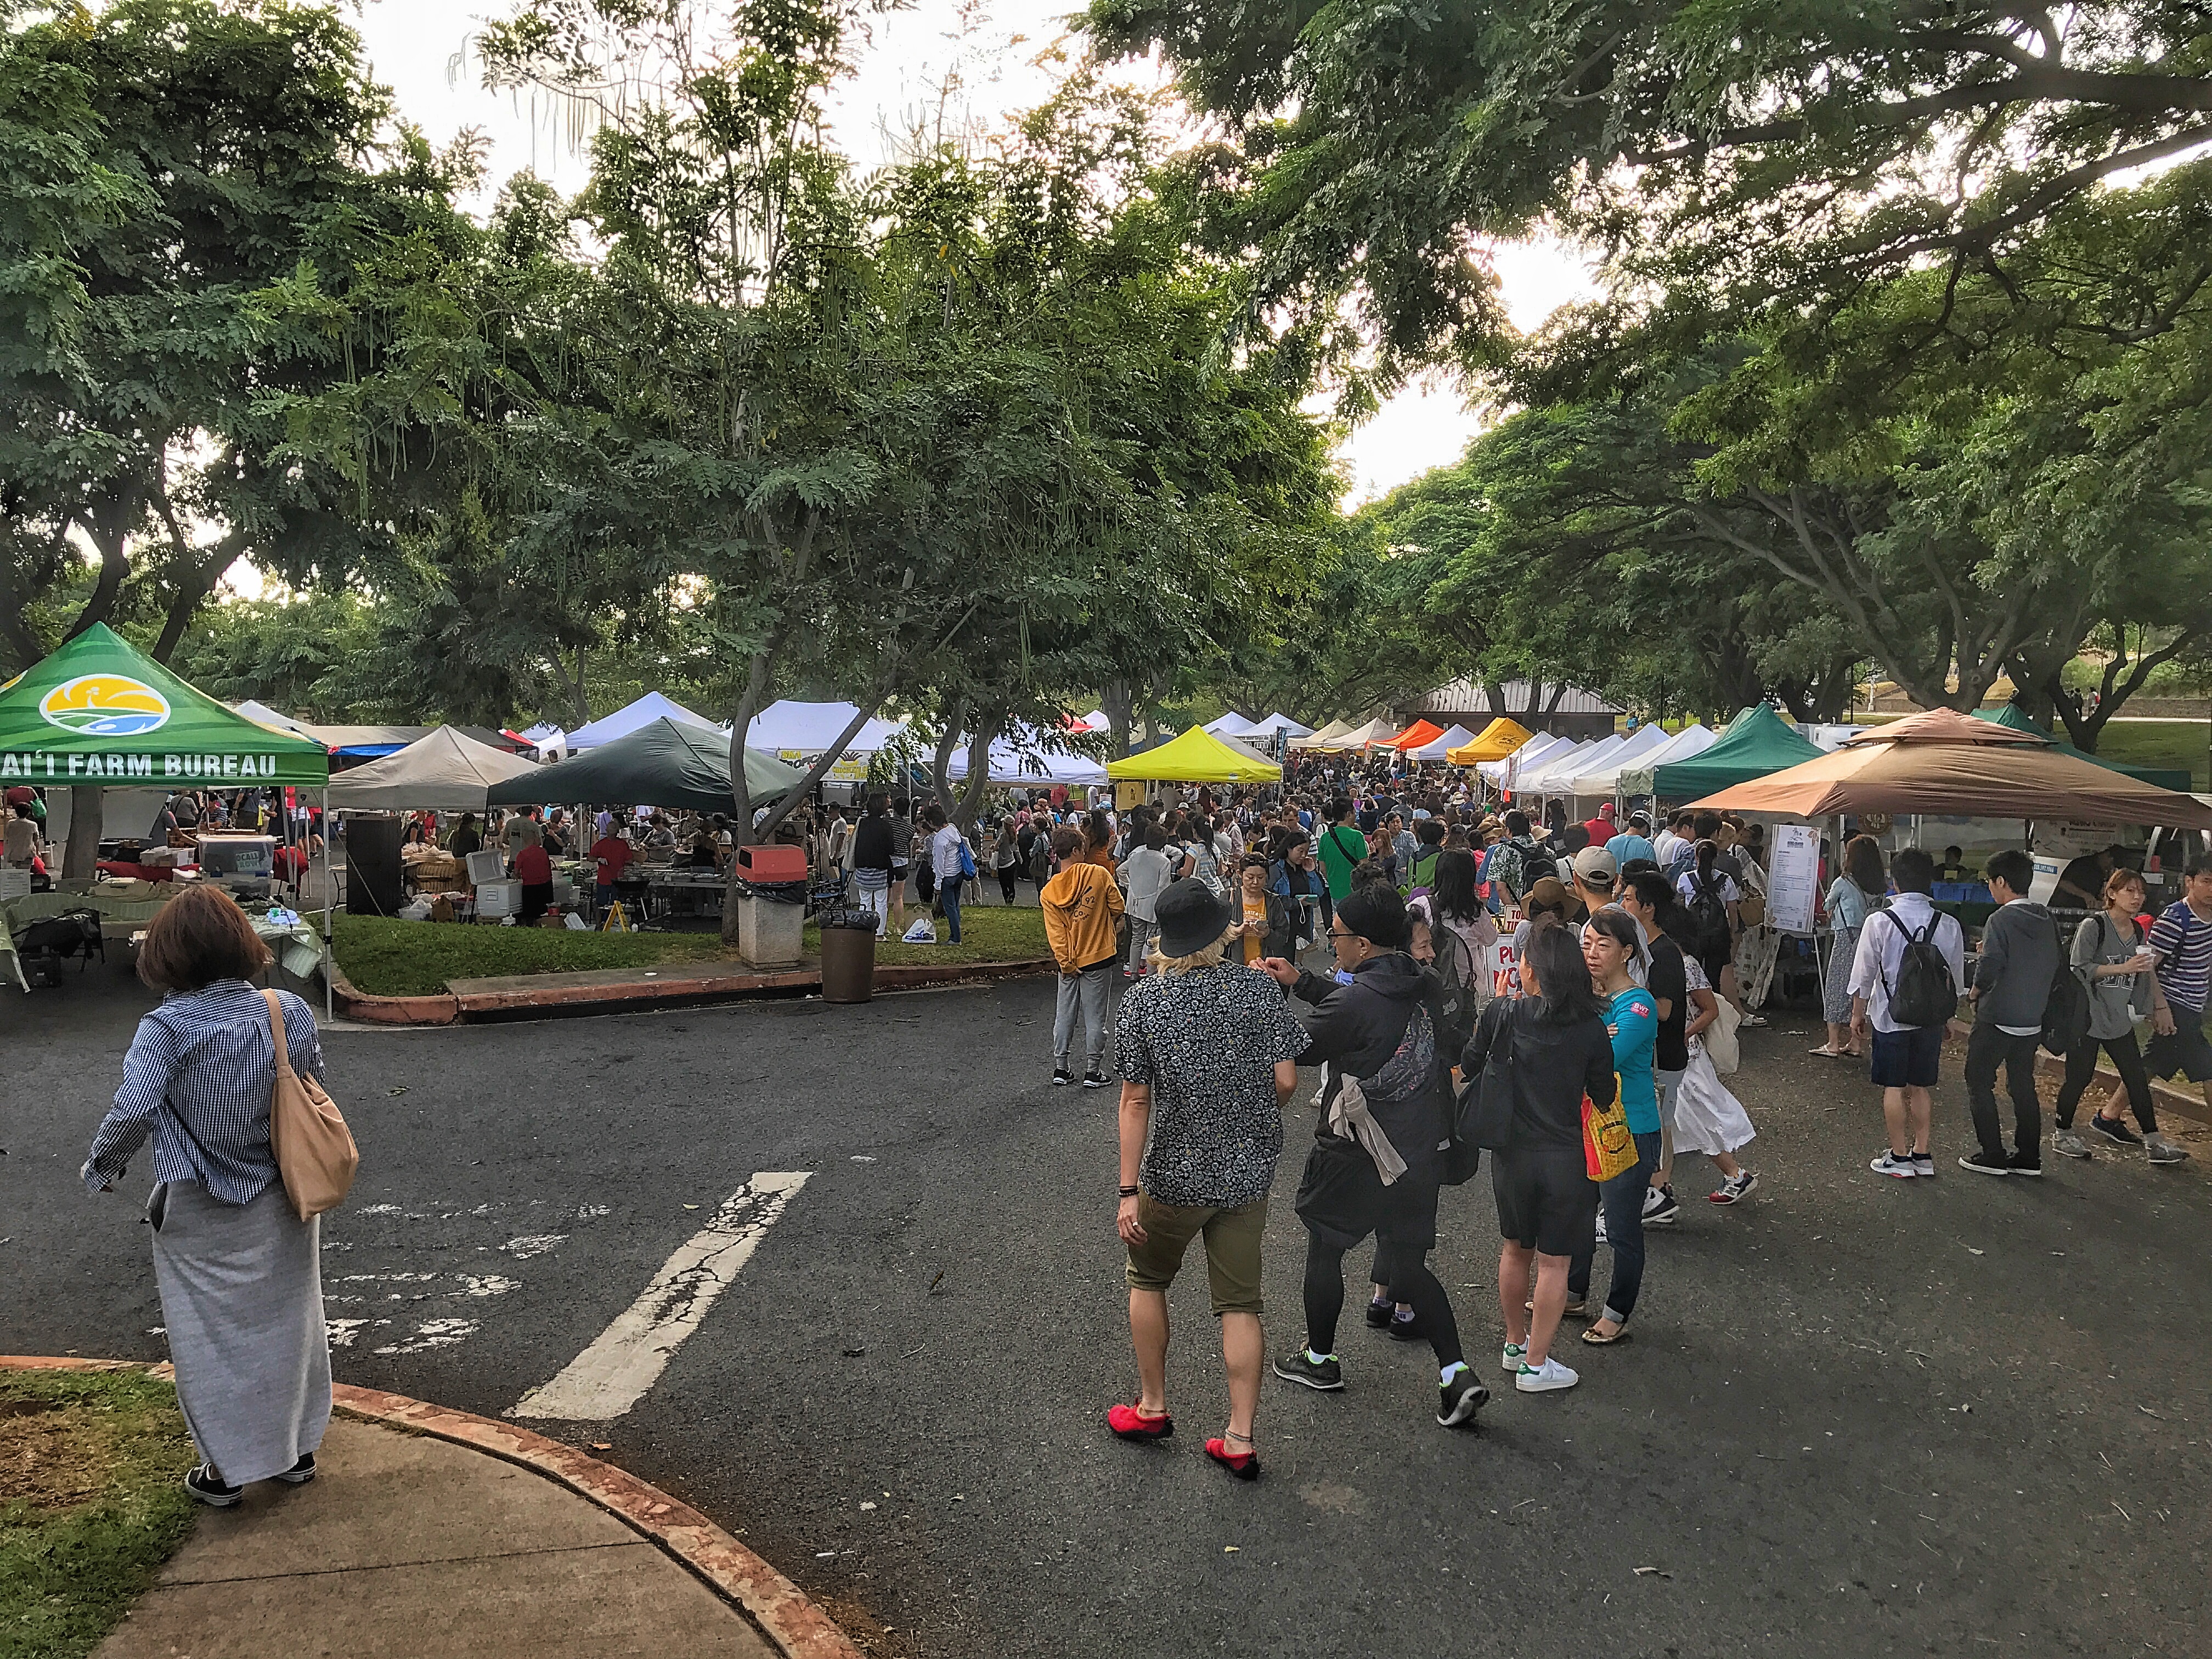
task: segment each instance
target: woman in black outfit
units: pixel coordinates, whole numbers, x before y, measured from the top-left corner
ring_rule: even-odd
[[[1510,1144],[1492,1152],[1493,1186],[1503,1240],[1498,1285],[1507,1336],[1502,1363],[1520,1392],[1536,1394],[1573,1387],[1578,1375],[1548,1355],[1565,1304],[1571,1258],[1593,1243],[1600,1188],[1587,1176],[1581,1109],[1585,1095],[1598,1105],[1611,1102],[1617,1090],[1611,1041],[1576,937],[1565,927],[1547,924],[1533,932],[1519,969],[1523,995],[1491,1005],[1462,1058],[1462,1075],[1477,1078],[1499,1044],[1508,1044],[1513,1090]],[[1533,1318],[1528,1305],[1532,1267],[1535,1274]]]

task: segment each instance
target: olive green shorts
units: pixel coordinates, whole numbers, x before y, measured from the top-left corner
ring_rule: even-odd
[[[1190,1241],[1203,1234],[1212,1310],[1217,1316],[1229,1312],[1261,1313],[1262,1237],[1267,1212],[1267,1196],[1235,1207],[1164,1206],[1156,1202],[1148,1194],[1139,1194],[1137,1220],[1147,1237],[1143,1243],[1127,1246],[1127,1281],[1132,1289],[1164,1292],[1177,1273]]]

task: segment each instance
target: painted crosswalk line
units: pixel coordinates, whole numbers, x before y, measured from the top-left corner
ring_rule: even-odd
[[[703,1227],[671,1255],[635,1303],[551,1381],[527,1393],[507,1415],[547,1419],[605,1421],[623,1415],[653,1386],[681,1343],[696,1329],[722,1291],[747,1263],[763,1237],[812,1172],[759,1172],[721,1205]]]

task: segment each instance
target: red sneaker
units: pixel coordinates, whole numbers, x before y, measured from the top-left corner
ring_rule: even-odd
[[[1127,1440],[1152,1441],[1170,1437],[1175,1431],[1171,1414],[1147,1415],[1131,1404],[1117,1403],[1109,1408],[1107,1418],[1109,1428],[1116,1436]]]
[[[1225,1438],[1215,1437],[1206,1441],[1205,1449],[1207,1455],[1237,1478],[1249,1481],[1257,1480],[1260,1471],[1256,1449],[1238,1454],[1230,1452]]]

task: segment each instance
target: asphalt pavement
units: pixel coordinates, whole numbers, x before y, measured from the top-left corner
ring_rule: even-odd
[[[756,1175],[808,1172],[631,1410],[609,1422],[528,1424],[584,1445],[713,1515],[814,1595],[874,1653],[928,1656],[1367,1655],[2202,1653],[2212,1324],[2210,1140],[2178,1170],[2106,1154],[2031,1182],[1969,1176],[1954,1059],[1938,1096],[1940,1180],[1894,1183],[1865,1170],[1881,1137],[1878,1098],[1854,1071],[1807,1056],[1808,1021],[1747,1034],[1740,1090],[1761,1133],[1746,1155],[1762,1185],[1733,1211],[1707,1206],[1703,1161],[1683,1164],[1684,1220],[1656,1237],[1632,1342],[1605,1351],[1562,1345],[1583,1385],[1559,1396],[1496,1395],[1471,1434],[1437,1428],[1430,1358],[1364,1328],[1353,1285],[1340,1341],[1349,1387],[1329,1397],[1268,1381],[1258,1425],[1266,1475],[1255,1486],[1229,1481],[1200,1449],[1225,1411],[1216,1340],[1196,1258],[1174,1293],[1173,1441],[1139,1449],[1111,1439],[1102,1413],[1133,1388],[1114,1210],[1115,1095],[1048,1087],[1049,982],[1022,981],[830,1007],[817,1000],[436,1030],[329,1032],[330,1079],[365,1154],[360,1185],[323,1234],[338,1377],[497,1417],[575,1362]],[[8,1109],[0,1123],[0,1351],[161,1358],[161,1320],[137,1208],[149,1176],[142,1157],[124,1194],[90,1199],[75,1176],[146,994],[99,966],[61,989],[0,999]],[[1474,1359],[1496,1367],[1495,1218],[1485,1177],[1447,1195],[1437,1257]],[[1299,1100],[1267,1233],[1270,1346],[1296,1343],[1304,1238],[1290,1206],[1312,1112]]]

